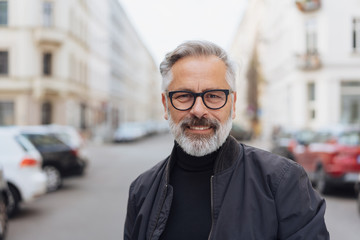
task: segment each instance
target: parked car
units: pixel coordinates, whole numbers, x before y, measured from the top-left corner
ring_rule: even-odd
[[[319,132],[308,142],[299,143],[294,146],[292,151],[297,162],[302,165],[307,172],[310,178],[313,182],[317,190],[322,193],[327,193],[331,190],[333,186],[348,185],[354,185],[360,172],[360,130],[351,129],[333,133],[326,131]]]
[[[357,207],[359,215],[360,215],[360,173],[358,176],[358,179],[355,185],[355,190],[357,197]]]
[[[22,135],[19,129],[11,127],[0,127],[0,137],[1,141],[0,148],[0,163],[4,169],[4,175],[9,189],[7,210],[10,217],[17,212],[19,208],[19,204],[22,202],[29,202],[42,195],[46,192],[46,174],[41,170],[42,163],[42,159],[41,155],[31,142]]]
[[[47,176],[47,191],[50,192],[56,190],[62,186],[63,178],[71,176],[82,175],[85,170],[87,166],[87,161],[78,156],[78,152],[66,144],[54,135],[49,133],[45,130],[38,127],[30,126],[28,127],[22,127],[21,130],[22,135],[31,142],[40,153],[43,159],[43,163],[42,166]]]
[[[33,130],[31,131],[36,131],[38,132],[47,134],[52,135],[59,139],[67,145],[77,152],[78,157],[82,159],[86,164],[87,166],[89,163],[89,159],[88,152],[86,148],[86,144],[83,138],[75,127],[67,125],[63,125],[51,124],[49,125],[45,125],[29,126],[29,128]]]
[[[236,139],[240,141],[247,141],[251,140],[253,133],[251,130],[247,129],[241,125],[236,123],[233,123],[232,126],[230,133],[230,135],[234,137]]]
[[[292,160],[294,160],[294,156],[292,152],[293,151],[293,147],[296,142],[299,142],[304,141],[298,138],[302,136],[301,134],[296,134],[299,132],[294,130],[288,129],[280,129],[273,135],[271,152],[283,156]]]
[[[0,240],[5,240],[7,232],[8,226],[8,215],[7,210],[8,196],[8,192],[9,192],[7,183],[4,177],[4,171],[2,165],[0,165]]]
[[[273,138],[272,147],[271,151],[279,155],[283,156],[292,160],[295,160],[296,156],[294,156],[294,151],[303,151],[308,145],[314,141],[317,134],[315,131],[308,129],[280,129],[277,133]]]
[[[147,129],[143,124],[134,122],[129,122],[127,123],[123,123],[115,132],[113,137],[113,141],[116,142],[129,142],[138,140],[148,135],[148,131]]]

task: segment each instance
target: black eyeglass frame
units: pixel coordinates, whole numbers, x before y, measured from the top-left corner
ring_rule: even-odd
[[[226,104],[228,99],[228,95],[233,92],[234,91],[232,91],[228,89],[212,89],[200,93],[196,93],[189,91],[185,90],[175,91],[169,91],[168,94],[171,103],[173,107],[177,110],[182,111],[186,111],[191,109],[194,105],[196,101],[197,97],[201,97],[202,100],[205,106],[209,109],[213,110],[217,110],[223,108]],[[221,91],[225,93],[225,100],[224,104],[220,107],[215,108],[209,107],[206,103],[204,99],[204,95],[210,92],[214,92],[212,91]],[[175,106],[173,103],[172,96],[177,93],[187,93],[192,95],[194,99],[192,105],[188,108],[184,109],[180,109],[176,107]]]

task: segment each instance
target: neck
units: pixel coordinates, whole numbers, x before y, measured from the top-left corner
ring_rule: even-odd
[[[177,163],[179,167],[185,170],[190,171],[203,171],[212,170],[214,165],[215,160],[221,148],[216,151],[206,155],[202,156],[199,157],[190,155],[185,152],[178,143],[175,142],[176,151]]]

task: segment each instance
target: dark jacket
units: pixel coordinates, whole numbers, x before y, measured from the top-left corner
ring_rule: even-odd
[[[250,240],[255,239],[259,240],[278,239],[297,240],[330,239],[324,222],[325,202],[313,189],[303,168],[295,162],[256,148],[240,144],[233,138],[229,137],[222,147],[215,162],[214,174],[211,180],[212,208],[212,226],[209,239],[224,240],[232,240],[239,239]],[[159,239],[165,227],[171,206],[173,190],[169,183],[169,174],[173,161],[174,150],[169,157],[138,177],[130,186],[128,206],[124,234],[124,240],[152,240]]]

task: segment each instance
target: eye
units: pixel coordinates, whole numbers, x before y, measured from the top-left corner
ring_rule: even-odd
[[[222,97],[216,94],[215,94],[210,93],[206,95],[207,98],[218,99],[216,98],[220,98]]]
[[[174,100],[181,102],[185,102],[193,99],[193,98],[192,94],[184,92],[179,92],[181,93],[177,93],[173,95],[173,100]]]
[[[224,98],[224,93],[222,92],[210,92],[206,94],[205,93],[205,98],[212,101],[221,100]]]

